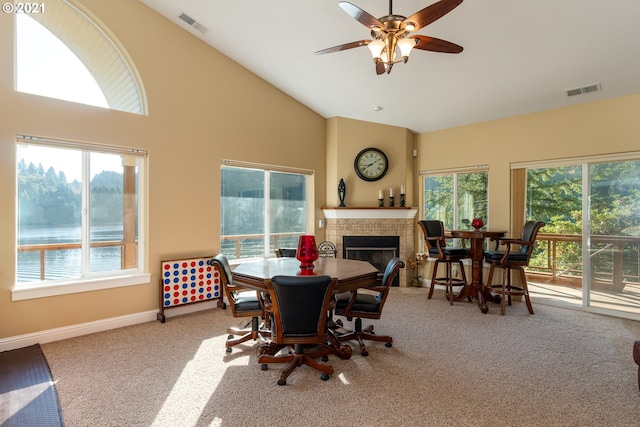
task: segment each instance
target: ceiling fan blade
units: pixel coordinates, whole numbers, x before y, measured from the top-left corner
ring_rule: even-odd
[[[384,26],[378,19],[356,6],[349,2],[342,1],[338,3],[341,8],[348,14],[363,25],[369,29],[371,29],[374,27],[379,27],[383,28]]]
[[[418,30],[442,17],[451,11],[456,7],[461,4],[463,0],[442,0],[415,13],[406,19],[405,22],[410,21],[415,23],[416,27],[413,31]]]
[[[315,52],[315,54],[324,54],[336,52],[340,51],[368,45],[372,40],[366,39],[367,40],[362,40],[348,43],[339,45],[321,50]]]
[[[381,61],[379,61],[375,63],[376,69],[376,74],[379,75],[383,74],[386,72],[386,68],[383,62]]]
[[[432,37],[419,35],[409,37],[412,39],[417,39],[418,43],[415,45],[414,49],[418,49],[436,52],[457,54],[463,51],[463,47],[453,43],[440,39]]]

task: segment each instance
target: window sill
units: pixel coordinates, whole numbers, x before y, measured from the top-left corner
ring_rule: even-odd
[[[150,273],[136,273],[123,276],[116,276],[77,280],[44,284],[39,283],[35,285],[27,285],[12,289],[12,301],[16,301],[47,297],[84,292],[120,287],[137,285],[150,283]]]

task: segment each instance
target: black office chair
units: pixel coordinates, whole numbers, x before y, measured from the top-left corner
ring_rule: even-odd
[[[446,290],[446,295],[449,300],[451,305],[453,305],[454,295],[453,286],[464,286],[468,284],[464,267],[462,260],[466,258],[471,258],[470,248],[447,246],[443,221],[433,220],[422,220],[417,222],[422,230],[429,257],[435,258],[435,263],[433,269],[428,299],[431,299],[434,289],[436,285],[444,285]],[[446,272],[444,277],[437,277],[439,263],[446,263]],[[452,264],[458,264],[461,278],[453,277]],[[471,301],[470,296],[467,300]]]
[[[385,342],[385,346],[391,347],[393,340],[391,336],[377,335],[373,332],[374,326],[370,325],[364,329],[362,327],[362,318],[375,319],[379,319],[380,317],[392,283],[400,268],[404,268],[404,262],[395,256],[388,263],[378,285],[367,289],[374,291],[375,294],[360,292],[356,290],[341,294],[338,297],[334,311],[336,315],[344,316],[349,320],[355,319],[353,331],[348,331],[338,337],[341,342],[357,340],[360,346],[361,356],[368,356],[368,352],[363,340],[369,340],[381,342]]]
[[[278,248],[280,249],[275,249],[275,253],[277,258],[286,257],[296,257],[297,249],[295,248]]]
[[[266,340],[270,335],[270,331],[261,329],[261,320],[265,314],[263,300],[257,291],[251,290],[233,285],[232,280],[232,273],[226,256],[222,254],[218,254],[209,261],[210,265],[215,266],[220,273],[223,290],[232,312],[233,317],[251,317],[251,329],[231,327],[226,331],[229,335],[225,344],[226,352],[231,352],[233,346],[243,343],[250,340],[266,342]]]
[[[334,369],[330,366],[314,360],[319,357],[326,357],[332,350],[328,344],[328,331],[327,327],[328,313],[334,301],[333,293],[337,280],[325,275],[320,276],[274,276],[267,284],[270,300],[266,304],[267,312],[271,320],[271,343],[260,350],[258,361],[266,370],[267,364],[276,363],[286,363],[278,381],[278,385],[285,385],[288,377],[298,366],[307,365],[322,372],[321,379],[328,380]],[[275,353],[285,347],[293,347],[293,352],[284,355]]]
[[[523,268],[528,265],[535,245],[535,242],[538,231],[546,224],[540,221],[527,221],[524,226],[521,239],[515,239],[501,238],[497,239],[495,249],[490,251],[485,251],[485,261],[490,264],[490,268],[486,286],[491,292],[495,292],[501,296],[501,315],[505,315],[505,299],[510,307],[512,303],[512,296],[523,296],[527,307],[530,314],[534,314],[529,295],[526,276]],[[493,276],[495,268],[503,268],[503,274],[502,283],[493,285]],[[515,286],[511,284],[511,271],[516,270],[519,274],[521,282],[521,286]],[[501,251],[498,250],[501,245],[505,246],[505,250]]]

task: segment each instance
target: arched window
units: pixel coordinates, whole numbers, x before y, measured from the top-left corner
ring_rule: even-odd
[[[104,31],[76,7],[65,0],[44,0],[37,13],[16,13],[16,33],[17,65],[16,90],[23,92],[139,114],[146,114],[143,92],[133,69],[124,53]]]

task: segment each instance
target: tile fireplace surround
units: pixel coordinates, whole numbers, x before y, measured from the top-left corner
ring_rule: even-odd
[[[325,218],[325,239],[332,242],[336,245],[338,257],[342,258],[344,236],[399,236],[399,243],[400,249],[399,258],[406,262],[407,257],[413,256],[415,252],[414,244],[415,238],[415,228],[417,209],[411,208],[322,208]],[[400,270],[400,286],[408,286],[407,279],[407,267]]]

